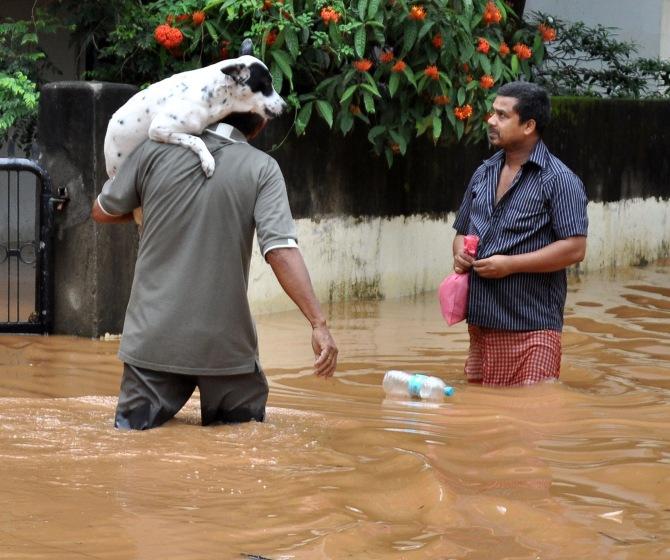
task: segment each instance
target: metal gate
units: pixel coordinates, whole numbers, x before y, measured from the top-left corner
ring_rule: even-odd
[[[46,171],[31,160],[19,158],[0,158],[0,332],[27,333],[46,333],[51,329],[53,318],[53,236],[54,212],[57,206],[62,206],[66,199],[64,192],[54,195],[50,178]]]

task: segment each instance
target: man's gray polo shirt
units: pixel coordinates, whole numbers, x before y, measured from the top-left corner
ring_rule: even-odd
[[[144,220],[131,293],[126,314],[119,356],[126,363],[158,371],[197,375],[221,375],[253,372],[258,364],[257,338],[247,299],[249,268],[255,230],[262,255],[274,248],[296,246],[296,232],[281,171],[273,158],[249,145],[242,134],[228,125],[219,125],[218,134],[207,129],[202,137],[217,163],[213,177],[206,179],[198,158],[189,148],[147,141],[137,148],[123,165],[114,180],[106,182],[98,199],[101,210],[112,215],[125,214],[142,205]]]

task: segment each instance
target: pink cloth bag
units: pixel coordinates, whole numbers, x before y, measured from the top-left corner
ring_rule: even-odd
[[[454,273],[445,278],[439,287],[438,294],[442,315],[449,326],[462,321],[467,317],[469,281],[469,273],[460,274]],[[476,235],[467,235],[464,239],[464,251],[475,258],[479,239]]]

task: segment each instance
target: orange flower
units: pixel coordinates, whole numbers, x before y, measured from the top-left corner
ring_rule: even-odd
[[[229,58],[229,49],[231,42],[228,40],[223,40],[221,43],[220,51],[219,52],[221,60]]]
[[[467,104],[460,107],[453,108],[454,114],[456,118],[463,121],[467,119],[472,115],[473,111],[471,105]]]
[[[264,0],[262,9],[265,10],[270,10],[273,4],[273,0]]]
[[[391,143],[393,144],[390,144],[390,148],[394,154],[399,154],[401,150],[399,144],[395,143]]]
[[[385,50],[380,54],[379,58],[380,62],[384,63],[384,64],[392,62],[394,58],[394,54],[392,49],[387,49],[389,50]]]
[[[276,30],[271,30],[268,34],[266,40],[266,44],[267,46],[271,46],[275,43],[277,39],[278,33]]]
[[[555,40],[557,35],[555,29],[549,26],[544,24],[539,24],[538,29],[544,42],[550,42]]]
[[[195,26],[200,26],[205,20],[206,19],[206,15],[204,11],[200,10],[201,11],[197,11],[192,14],[192,21]]]
[[[466,83],[468,83],[472,82],[474,78],[473,77],[471,74],[467,74],[465,80]]]
[[[154,36],[157,42],[169,50],[174,49],[180,45],[184,39],[182,32],[178,29],[166,24],[158,25],[154,32]]]
[[[526,45],[522,43],[518,43],[514,45],[513,50],[520,60],[530,59],[532,55],[532,50]]]
[[[417,5],[413,5],[410,10],[409,15],[409,19],[417,21],[423,21],[426,17],[426,12],[425,8]]]
[[[500,22],[502,18],[502,15],[500,11],[497,7],[493,1],[489,1],[486,6],[483,17],[483,20],[486,25],[496,24]]]
[[[500,46],[498,51],[501,56],[504,57],[510,54],[510,49],[508,45],[504,42],[503,41]]]
[[[177,16],[176,21],[181,22],[187,21],[187,20],[191,19],[191,15],[189,14],[179,14],[181,15]]]
[[[393,65],[392,69],[391,67],[392,72],[399,73],[404,71],[406,67],[407,66],[405,62],[401,60],[399,60]]]
[[[462,66],[463,71],[465,72],[469,72],[470,69],[468,64],[467,63],[463,63]]]
[[[351,114],[356,115],[361,114],[361,110],[359,106],[355,104],[351,104],[349,108],[349,110]]]
[[[341,16],[332,6],[323,7],[320,13],[320,16],[324,24],[327,25],[332,22],[334,23],[338,23],[341,17]]]
[[[436,65],[428,65],[424,70],[424,74],[433,80],[439,80],[439,71]]]
[[[490,46],[489,42],[485,39],[483,38],[479,38],[478,41],[477,51],[486,54],[489,52]]]
[[[433,103],[436,105],[446,105],[450,103],[450,99],[448,96],[444,95],[439,95],[441,96],[435,96],[433,99]]]
[[[441,49],[444,43],[442,36],[439,33],[432,38],[432,45],[437,49]]]
[[[494,78],[490,75],[484,75],[479,79],[480,86],[484,89],[488,90],[489,89],[493,86],[495,82]]]
[[[373,65],[372,61],[368,59],[360,59],[356,61],[354,61],[353,65],[356,69],[358,71],[363,73],[364,72],[368,72]]]

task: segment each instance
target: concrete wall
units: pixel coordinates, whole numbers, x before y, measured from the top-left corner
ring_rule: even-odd
[[[618,40],[634,41],[638,46],[640,56],[670,58],[670,0],[645,0],[641,2],[630,0],[527,0],[525,11],[526,16],[535,11],[551,15],[570,22],[582,21],[591,26],[598,24],[608,27],[618,27]]]

